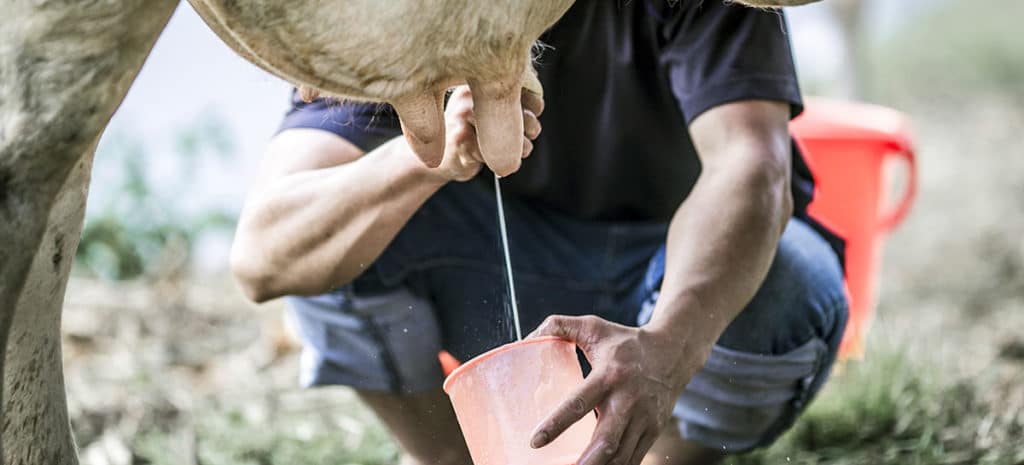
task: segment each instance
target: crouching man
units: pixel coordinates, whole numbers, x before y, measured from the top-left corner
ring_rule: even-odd
[[[792,424],[829,375],[846,322],[839,240],[806,216],[814,182],[789,136],[788,121],[802,109],[784,18],[778,13],[747,8],[718,0],[691,1],[635,0],[631,2],[580,1],[541,39],[546,45],[536,64],[547,99],[523,93],[523,168],[502,182],[522,322],[526,331],[574,340],[593,366],[586,383],[537,429],[532,445],[541,448],[577,419],[595,409],[600,413],[596,435],[577,465],[706,464],[771,443]],[[451,94],[446,109],[447,142],[442,166],[426,169],[411,152],[392,110],[382,106],[297,99],[272,142],[242,216],[233,252],[233,269],[246,292],[257,302],[286,295],[304,339],[303,384],[351,386],[392,432],[410,464],[468,465],[470,460],[450,404],[442,391],[438,351],[445,349],[463,361],[511,340],[492,182],[476,142],[471,94],[462,87]]]

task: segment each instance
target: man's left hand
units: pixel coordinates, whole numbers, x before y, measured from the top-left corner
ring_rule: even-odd
[[[651,447],[670,418],[676,400],[692,376],[706,361],[711,345],[695,344],[684,336],[615,324],[595,316],[569,317],[556,315],[548,318],[530,337],[557,336],[576,343],[584,353],[592,367],[591,373],[570,397],[538,426],[531,440],[531,447],[538,448],[549,443],[574,423],[596,409],[598,413],[597,427],[591,443],[582,454],[576,465],[638,465]]]

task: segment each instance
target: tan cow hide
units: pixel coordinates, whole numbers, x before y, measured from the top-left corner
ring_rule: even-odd
[[[523,86],[539,94],[541,89],[530,65],[530,48],[539,36],[562,16],[575,0],[308,0],[284,2],[277,0],[189,0],[205,21],[236,52],[264,69],[292,83],[334,97],[365,101],[383,101],[395,106],[413,149],[431,166],[439,165],[443,151],[444,129],[441,103],[444,91],[453,86],[468,83],[473,89],[482,152],[490,167],[503,176],[518,169],[521,149],[522,127],[519,93]],[[316,93],[304,90],[306,98]]]

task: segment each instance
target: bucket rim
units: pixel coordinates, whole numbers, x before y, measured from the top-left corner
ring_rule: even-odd
[[[451,374],[447,376],[443,383],[443,390],[448,395],[450,386],[460,375],[483,361],[501,353],[527,345],[548,342],[558,342],[575,345],[572,341],[556,336],[541,336],[521,340],[499,346],[473,358],[457,367]]]

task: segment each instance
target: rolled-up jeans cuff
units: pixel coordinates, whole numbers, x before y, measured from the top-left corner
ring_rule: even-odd
[[[706,364],[692,379],[677,402],[673,413],[684,438],[710,448],[731,453],[740,453],[769,444],[790,427],[814,393],[813,388],[822,384],[816,382],[820,376],[827,376],[829,346],[822,339],[815,338],[795,349],[780,355],[765,355],[741,352],[715,345]]]

